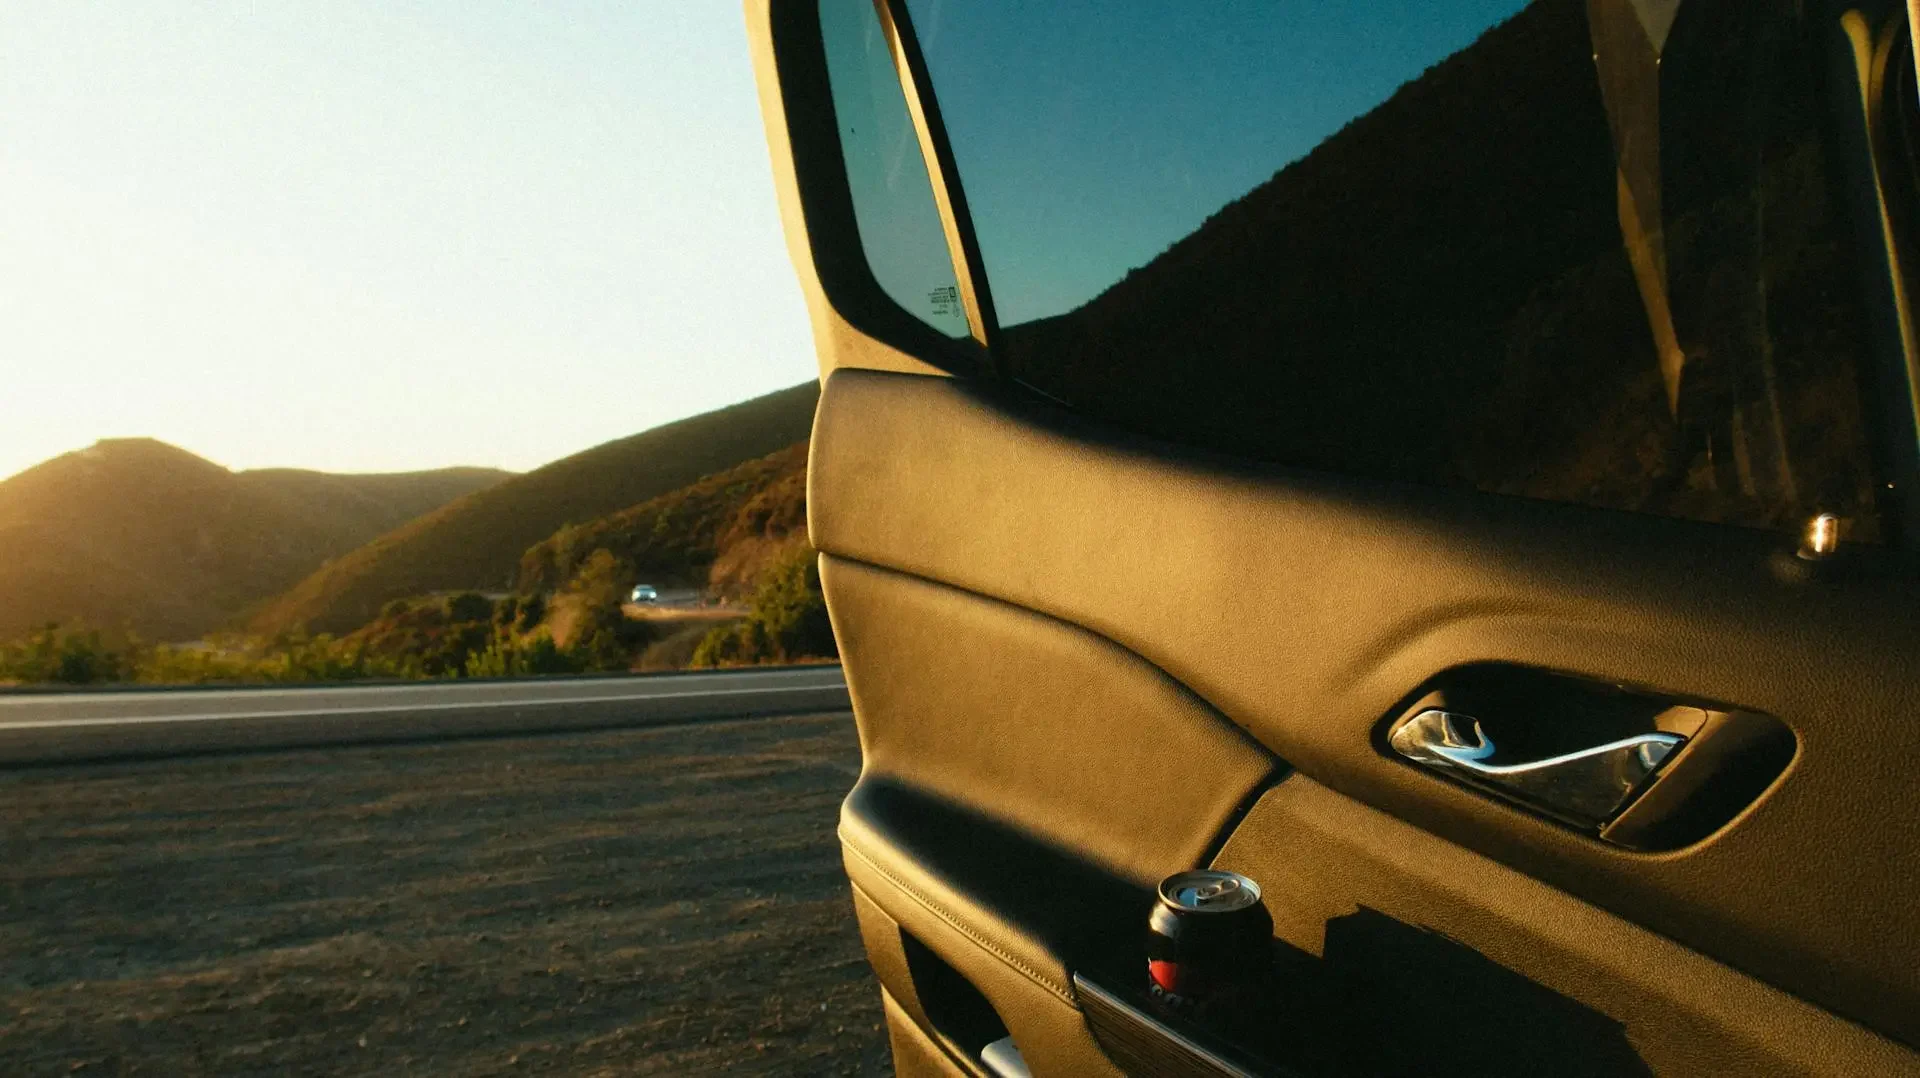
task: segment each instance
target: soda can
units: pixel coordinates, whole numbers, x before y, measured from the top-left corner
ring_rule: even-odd
[[[1160,883],[1147,937],[1148,993],[1157,1004],[1172,1013],[1200,1016],[1232,1006],[1232,1000],[1255,988],[1270,966],[1273,923],[1256,881],[1237,873],[1218,870],[1193,870],[1169,876]]]

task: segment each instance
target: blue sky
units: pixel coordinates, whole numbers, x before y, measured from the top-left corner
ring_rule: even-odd
[[[1525,0],[1145,0],[1123,4],[1106,0],[909,0],[969,201],[1002,323],[1009,325],[1075,308],[1194,229],[1221,206],[1251,189],[1435,64],[1527,5]]]
[[[628,0],[285,0],[277,3],[72,0],[0,7],[0,477],[105,436],[154,435],[234,468],[285,465],[365,472],[479,463],[523,470],[608,439],[809,378],[816,370],[805,313],[781,234],[739,4]]]

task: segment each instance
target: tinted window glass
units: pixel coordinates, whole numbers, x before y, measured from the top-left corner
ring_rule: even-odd
[[[929,326],[955,339],[969,336],[965,313],[958,299],[957,282],[918,140],[909,116],[894,64],[871,0],[821,0],[820,17],[836,117],[862,247],[875,278],[889,297]]]
[[[1059,5],[911,0],[1004,327],[1002,364],[1027,384],[1071,405],[1152,433],[1256,458],[1747,525],[1795,525],[1816,509],[1841,512],[1857,539],[1878,533],[1857,378],[1868,363],[1861,279],[1843,241],[1826,138],[1830,95],[1859,89],[1824,85],[1839,14],[1803,0],[1400,0],[1396,2],[1077,2]]]

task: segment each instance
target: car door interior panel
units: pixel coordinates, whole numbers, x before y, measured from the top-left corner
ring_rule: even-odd
[[[1693,999],[1738,999],[1715,979],[1753,989],[1755,974],[1843,1015],[1920,1038],[1911,1025],[1920,928],[1901,899],[1912,867],[1854,843],[1901,841],[1917,810],[1906,788],[1880,804],[1888,829],[1874,836],[1843,823],[1860,809],[1853,778],[1886,750],[1920,751],[1906,680],[1872,673],[1920,645],[1906,611],[1915,596],[1869,560],[1816,578],[1777,571],[1778,542],[1675,522],[1512,500],[1458,505],[1464,496],[1268,469],[1263,474],[1098,435],[1036,406],[1014,413],[962,381],[850,370],[829,378],[817,422],[809,490],[824,579],[866,753],[866,772],[842,815],[850,872],[870,893],[930,869],[960,892],[998,867],[1077,861],[1137,890],[1101,901],[1018,899],[973,924],[1056,987],[1133,940],[1153,877],[1197,863],[1238,813],[1240,800],[1297,767],[1267,796],[1314,782],[1416,823],[1436,850],[1482,854],[1463,872],[1488,880],[1496,861],[1519,867],[1499,877],[1603,917],[1601,909],[1646,926],[1637,946],[1584,970],[1590,990],[1620,993],[1672,967],[1671,945],[1653,932],[1697,949]],[[1678,851],[1647,854],[1412,766],[1384,743],[1393,719],[1438,696],[1542,744],[1602,738],[1663,722],[1708,743],[1699,730],[1734,713],[1758,715],[1770,747],[1759,786]],[[931,840],[918,855],[871,823],[887,803],[979,815],[1033,837],[1026,858],[941,870],[954,845]],[[1770,1017],[1738,1009],[1718,1009],[1707,1049],[1702,1021],[1652,995],[1628,1033],[1642,1052],[1659,1040],[1683,1050],[1668,1058],[1743,1058],[1713,1047],[1767,1044]],[[1125,909],[1104,937],[1066,942],[1034,934],[1025,921],[1058,901],[1089,926],[1085,910]],[[1880,607],[1850,675],[1829,648],[1848,633],[1842,614]],[[1864,968],[1825,970],[1803,959],[1868,932],[1881,946],[1852,952]],[[1850,1022],[1813,1011],[1836,1031],[1827,1038],[1917,1061]],[[1267,831],[1273,845],[1256,863],[1268,882],[1289,863],[1292,842]],[[1397,910],[1408,930],[1462,937],[1419,908]],[[1579,512],[1582,550],[1567,550],[1556,519]],[[1823,730],[1880,732],[1851,753]],[[1746,562],[1740,579],[1699,573],[1699,566]],[[1198,539],[1222,560],[1166,553]],[[1744,1048],[1757,1074],[1785,1061]],[[1559,575],[1552,589],[1529,587],[1532,572]],[[949,822],[947,833],[986,834],[984,827]]]
[[[988,818],[1009,822],[1145,890],[1170,871],[1202,863],[1216,837],[1272,772],[1273,757],[1215,711],[1136,655],[1093,633],[1014,605],[890,570],[829,555],[823,563],[823,584],[836,598],[836,634],[848,662],[850,695],[866,703],[855,715],[888,716],[879,723],[861,721],[866,775],[896,781]],[[957,726],[947,719],[954,714],[980,715],[980,721]],[[1159,790],[1187,791],[1177,800],[1141,795]],[[1125,724],[1127,737],[1109,737],[1116,722]]]
[[[1920,574],[1913,568],[1916,354],[1907,303],[1920,129],[1903,4],[1773,0],[1528,0],[1343,12],[1309,4],[1219,10],[1139,0],[1042,19],[1018,4],[943,5],[921,0],[747,0],[776,183],[824,374],[809,459],[808,522],[864,754],[838,828],[862,937],[880,982],[899,1073],[976,1075],[1920,1074],[1920,660]],[[1170,873],[1238,872],[1273,918],[1267,973],[1210,1014],[1149,987],[1147,921]],[[1294,69],[1338,85],[1327,60],[1403,65],[1326,116]],[[1249,163],[1298,112],[1325,129]],[[1216,121],[1240,108],[1253,135]]]
[[[1284,951],[1294,1034],[1284,1045],[1346,1072],[1487,1074],[1776,1073],[1904,1073],[1915,1066],[1910,1050],[1619,917],[1297,774],[1268,793],[1234,833],[1215,863],[1263,880]],[[1405,1004],[1445,998],[1448,1004],[1426,1007]]]

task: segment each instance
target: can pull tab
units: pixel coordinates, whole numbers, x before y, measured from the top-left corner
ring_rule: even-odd
[[[1241,889],[1239,880],[1231,877],[1227,877],[1196,887],[1192,893],[1193,905],[1197,907],[1206,907],[1219,902],[1234,899]]]

